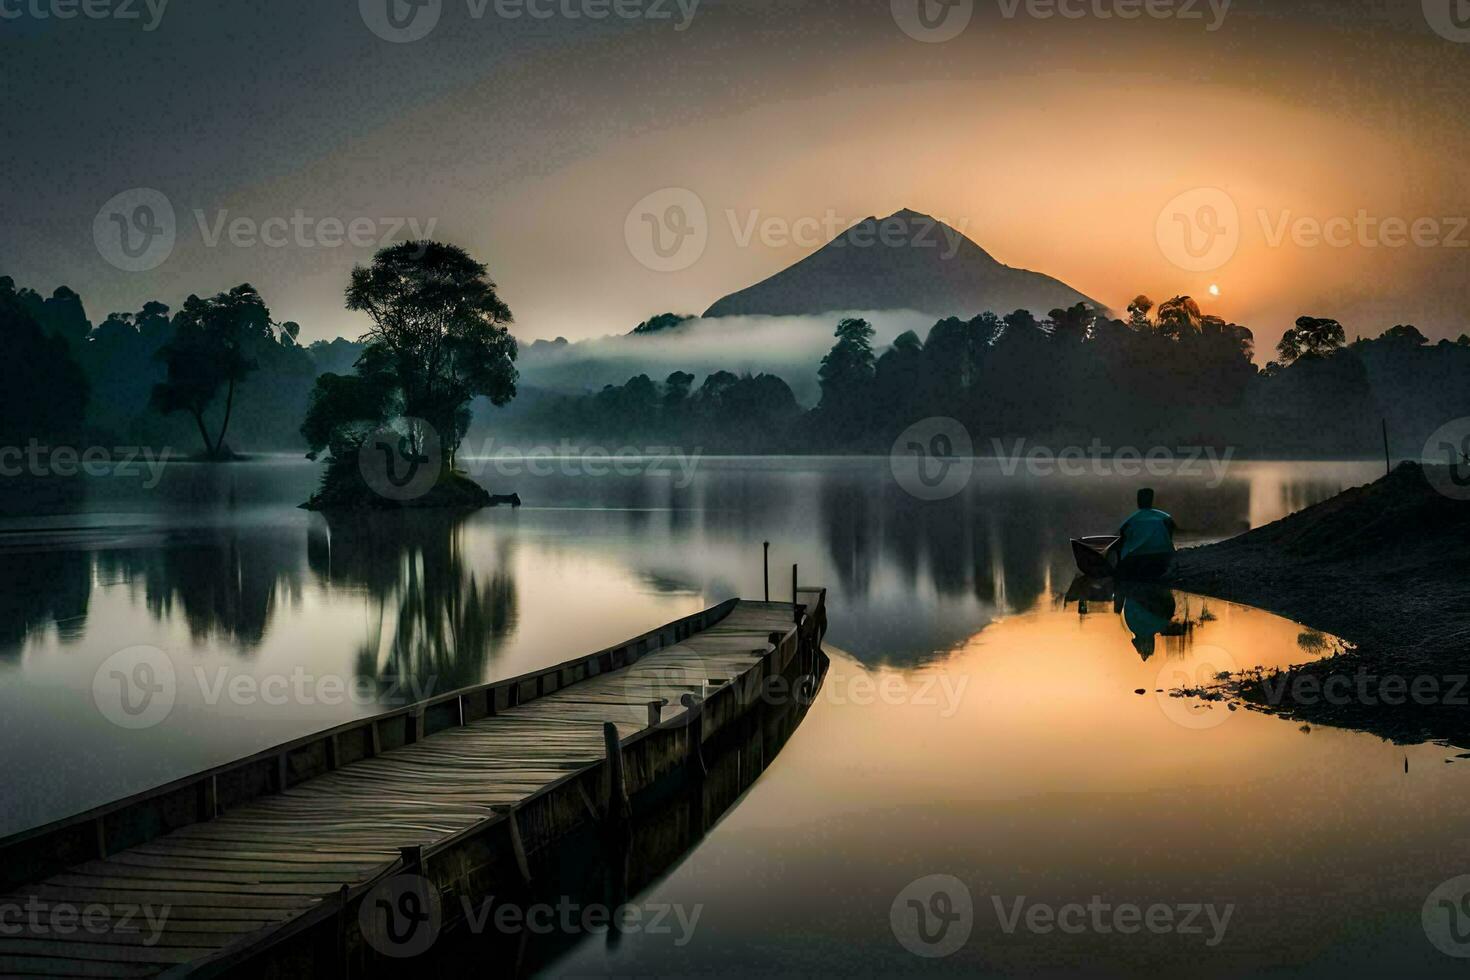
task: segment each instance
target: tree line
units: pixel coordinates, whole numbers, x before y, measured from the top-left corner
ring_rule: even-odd
[[[1139,294],[1118,319],[1081,304],[1038,318],[1026,310],[937,321],[924,338],[907,331],[881,352],[873,347],[874,327],[863,319],[844,319],[835,326],[835,343],[817,367],[822,397],[811,411],[800,409],[783,379],[769,375],[742,378],[720,371],[694,390],[692,375],[676,371],[659,384],[643,374],[594,394],[548,399],[518,422],[528,436],[693,444],[714,452],[887,452],[903,429],[927,417],[951,417],[964,423],[982,454],[992,451],[994,440],[1028,439],[1056,445],[1175,445],[1233,447],[1242,454],[1352,457],[1380,453],[1382,425],[1386,420],[1403,456],[1416,454],[1431,430],[1449,419],[1470,415],[1470,336],[1432,346],[1413,325],[1396,325],[1375,338],[1348,342],[1343,324],[1328,318],[1304,316],[1284,335],[1271,362],[1257,367],[1253,331],[1204,312],[1193,298],[1179,295],[1159,304]]]

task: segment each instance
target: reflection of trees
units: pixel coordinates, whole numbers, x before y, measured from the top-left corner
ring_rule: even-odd
[[[374,678],[386,687],[395,685],[404,695],[439,693],[482,682],[490,661],[517,624],[517,596],[506,543],[499,545],[494,570],[488,576],[475,570],[466,550],[461,515],[430,513],[327,516],[314,523],[308,539],[308,559],[312,570],[330,586],[363,589],[375,600],[377,616],[372,636],[358,649],[356,670],[360,676]]]
[[[0,658],[16,655],[28,637],[55,624],[64,641],[78,636],[84,627],[88,612],[91,587],[91,560],[87,552],[62,550],[5,556],[0,563]]]
[[[819,509],[812,520],[822,536],[840,616],[834,619],[834,640],[859,658],[915,664],[953,647],[984,627],[993,615],[1029,611],[1076,575],[1070,538],[1115,530],[1134,506],[1135,489],[1146,483],[1158,487],[1161,503],[1195,534],[1225,536],[1245,521],[1250,511],[1250,485],[1237,479],[1212,488],[1199,478],[1089,476],[1075,479],[1030,477],[1022,466],[1013,476],[981,460],[966,488],[951,498],[923,501],[904,491],[883,466],[826,467],[818,474],[815,491],[805,496]],[[1181,645],[1171,633],[1164,633],[1168,650]]]
[[[160,621],[181,614],[196,646],[224,640],[245,651],[260,644],[282,599],[294,604],[301,600],[300,549],[286,534],[232,528],[165,544],[159,548],[123,549],[96,553],[98,579],[132,583],[142,579],[147,610]]]

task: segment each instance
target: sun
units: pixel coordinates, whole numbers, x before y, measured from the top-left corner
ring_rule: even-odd
[[[1208,290],[1211,296],[1218,297],[1221,295],[1221,290],[1218,284],[1211,284]]]

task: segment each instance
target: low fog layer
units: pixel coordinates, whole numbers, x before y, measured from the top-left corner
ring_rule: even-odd
[[[874,349],[882,349],[908,329],[924,336],[935,321],[930,314],[892,310],[875,312],[837,312],[817,317],[730,317],[690,320],[676,328],[654,334],[607,337],[575,343],[523,343],[518,364],[522,389],[544,389],[561,393],[595,392],[609,384],[619,385],[642,373],[659,383],[672,372],[681,371],[696,375],[696,385],[711,373],[723,370],[741,374],[773,373],[786,381],[802,404],[811,408],[819,398],[817,374],[822,358],[834,344],[834,328],[845,317],[865,318],[875,327]]]

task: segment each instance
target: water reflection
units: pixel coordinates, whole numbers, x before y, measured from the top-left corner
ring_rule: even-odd
[[[1181,657],[1187,654],[1196,626],[1214,619],[1206,601],[1179,593],[1158,582],[1106,580],[1077,575],[1062,598],[1063,608],[1076,605],[1079,617],[1107,612],[1120,616],[1134,648],[1144,662],[1153,657],[1162,641],[1165,650],[1171,657]],[[1197,618],[1191,615],[1191,606],[1194,602],[1202,604]]]
[[[362,590],[371,600],[375,614],[373,626],[355,651],[356,674],[377,679],[383,686],[427,694],[478,684],[517,623],[517,591],[511,572],[514,538],[501,538],[496,542],[493,569],[487,576],[477,571],[468,558],[463,514],[357,514],[327,518],[315,516],[309,529],[307,553],[311,569],[327,589]]]
[[[361,655],[376,670],[439,671],[443,681],[474,683],[503,640],[517,630],[514,543],[525,535],[550,548],[598,551],[630,567],[648,590],[672,597],[723,598],[731,593],[756,594],[761,582],[754,554],[760,540],[775,541],[777,593],[788,589],[789,560],[803,561],[802,578],[832,588],[835,640],[870,662],[919,663],[944,655],[989,621],[1033,608],[1070,581],[1074,570],[1066,542],[1075,535],[1110,531],[1130,506],[1135,480],[1030,478],[982,461],[965,493],[937,503],[915,500],[892,480],[884,460],[845,459],[706,461],[690,487],[654,477],[552,478],[518,484],[530,503],[514,528],[496,511],[454,519],[415,513],[393,522],[355,517],[311,524],[294,507],[316,480],[314,467],[276,461],[225,467],[173,466],[157,490],[100,480],[55,518],[0,517],[0,658],[16,658],[29,638],[54,629],[65,642],[84,638],[96,593],[116,587],[136,595],[160,627],[180,619],[194,644],[251,654],[285,615],[297,616],[313,590],[368,596],[381,610],[387,635],[365,638]],[[1218,539],[1341,489],[1365,470],[1345,465],[1252,464],[1217,488],[1200,479],[1156,479],[1160,501],[1189,529],[1185,542]],[[1141,595],[1120,607],[1139,628],[1139,653],[1149,657],[1168,629],[1149,630],[1160,603]],[[496,530],[489,570],[466,554],[466,530]],[[492,472],[481,478],[509,490]]]

